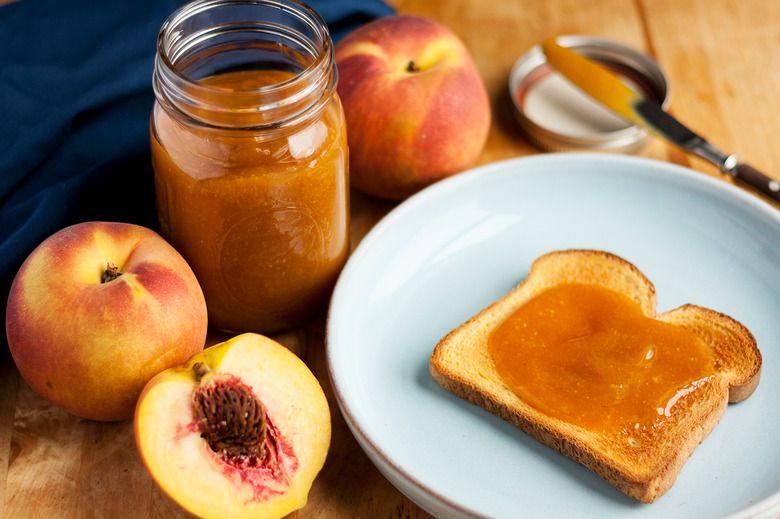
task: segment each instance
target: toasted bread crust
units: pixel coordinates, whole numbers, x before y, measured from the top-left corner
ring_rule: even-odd
[[[587,467],[626,494],[644,503],[651,503],[672,486],[684,464],[699,444],[717,425],[729,402],[744,401],[756,388],[761,374],[761,356],[751,332],[733,318],[712,310],[689,304],[658,315],[656,311],[656,294],[654,286],[633,264],[611,253],[592,250],[561,250],[542,255],[533,263],[526,279],[511,291],[453,330],[438,342],[430,358],[430,374],[446,390],[506,420],[544,444]],[[647,317],[659,319],[691,329],[710,347],[716,360],[715,379],[701,392],[678,403],[670,424],[638,444],[628,444],[618,438],[596,433],[547,415],[530,406],[508,388],[497,373],[487,347],[488,338],[494,329],[522,304],[552,286],[567,283],[596,284],[625,294],[638,303]]]

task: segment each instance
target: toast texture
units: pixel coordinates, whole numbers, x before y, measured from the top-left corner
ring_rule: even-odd
[[[588,468],[627,495],[643,503],[651,503],[672,487],[684,464],[696,448],[719,422],[729,402],[739,402],[749,397],[759,384],[762,360],[755,338],[746,327],[731,317],[710,309],[688,304],[660,314],[656,314],[656,293],[653,285],[636,266],[614,254],[595,250],[561,250],[548,253],[534,260],[526,279],[508,293],[450,332],[438,342],[430,358],[430,374],[446,390],[506,420],[544,444]],[[655,428],[638,441],[612,434],[587,429],[540,411],[516,394],[500,377],[488,348],[488,340],[494,330],[514,311],[532,298],[554,286],[571,283],[596,285],[625,294],[639,304],[645,317],[672,323],[693,331],[711,351],[714,359],[714,373],[702,387],[680,398],[674,405],[674,411],[663,427]]]

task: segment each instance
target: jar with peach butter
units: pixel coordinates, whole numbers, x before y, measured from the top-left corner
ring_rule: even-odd
[[[275,332],[301,324],[326,302],[349,252],[348,166],[346,136],[342,107],[335,90],[337,79],[332,43],[324,21],[312,9],[293,0],[256,0],[252,1],[196,0],[175,11],[160,30],[154,76],[156,100],[151,117],[152,155],[160,232],[188,261],[204,290],[211,326],[231,331]]]

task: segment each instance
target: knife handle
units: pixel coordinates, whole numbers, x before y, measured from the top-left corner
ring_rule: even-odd
[[[750,166],[745,164],[738,164],[733,171],[734,177],[755,189],[775,201],[780,202],[780,181],[771,178],[761,172]]]

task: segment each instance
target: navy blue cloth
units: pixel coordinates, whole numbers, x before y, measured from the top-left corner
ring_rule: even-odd
[[[124,221],[156,228],[153,180],[150,159],[149,118],[154,99],[151,82],[157,35],[164,20],[184,2],[180,0],[20,0],[0,7],[0,294],[4,316],[9,285],[22,262],[38,243],[64,226],[81,221],[100,220]],[[355,27],[378,17],[394,14],[392,8],[379,0],[308,0],[328,24],[335,42]]]

